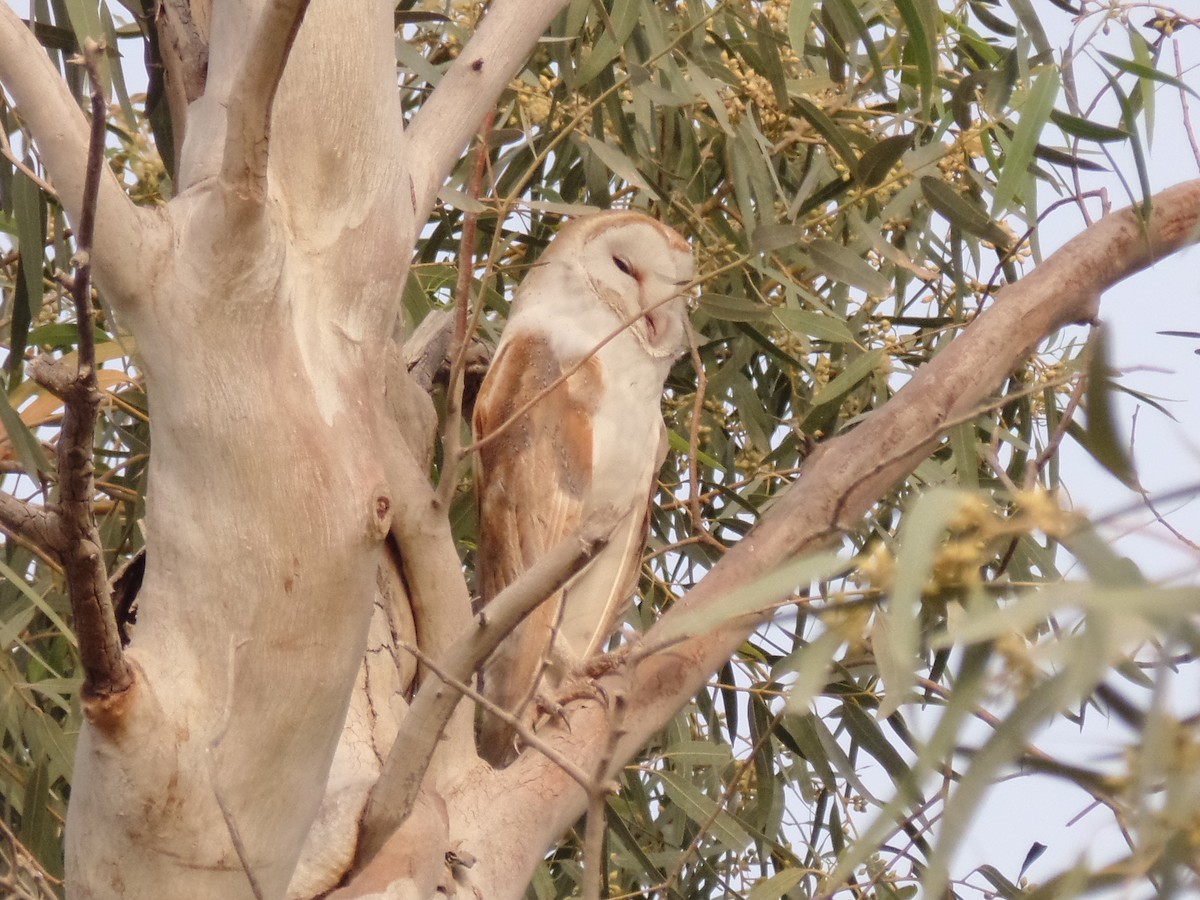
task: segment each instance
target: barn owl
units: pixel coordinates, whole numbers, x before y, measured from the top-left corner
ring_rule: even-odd
[[[584,365],[478,450],[476,479],[480,513],[478,560],[479,587],[484,605],[591,516],[618,517],[608,545],[559,593],[540,606],[506,638],[482,669],[482,694],[502,708],[529,721],[537,692],[556,686],[572,667],[603,649],[635,587],[645,538],[653,481],[666,453],[666,433],[659,405],[665,378],[685,345],[686,301],[681,294],[695,272],[689,244],[674,230],[638,212],[613,211],[574,220],[562,228],[517,291],[506,326],[476,402],[473,420],[476,441],[485,439],[581,360]],[[515,755],[514,733],[501,719],[485,714],[480,725],[480,751],[492,764],[506,765]],[[598,350],[597,346],[630,319],[632,323]]]

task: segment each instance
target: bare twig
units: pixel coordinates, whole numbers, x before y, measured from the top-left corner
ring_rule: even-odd
[[[441,683],[425,682],[421,686],[401,726],[364,813],[364,846],[370,845],[372,854],[410,813],[443,730],[465,692],[447,689],[451,681],[465,683],[514,627],[579,571],[606,545],[613,526],[609,521],[590,526],[586,532],[566,538],[496,597],[475,618],[475,627],[448,648],[433,670]],[[413,652],[424,665],[430,655]]]
[[[14,153],[4,129],[0,129],[0,153],[39,188],[48,195],[56,200],[58,199],[57,195],[52,186],[29,167]]]
[[[693,532],[703,542],[723,553],[728,549],[710,533],[703,520],[701,505],[701,495],[698,471],[698,456],[700,423],[707,386],[707,379],[694,330],[689,320],[685,319],[685,328],[688,339],[690,354],[696,374],[697,382],[689,431],[688,468],[689,489],[688,504]]]
[[[69,379],[63,366],[45,365],[30,371],[35,378],[39,372],[48,388],[62,394],[64,410],[57,457],[59,493],[58,518],[61,529],[56,545],[63,564],[84,673],[85,712],[88,697],[104,699],[125,692],[133,682],[132,672],[123,654],[113,609],[100,536],[93,511],[95,426],[101,399],[96,377],[95,346],[90,277],[92,241],[95,228],[98,192],[103,164],[106,106],[96,64],[102,52],[101,46],[90,39],[83,44],[84,61],[92,83],[90,140],[82,212],[76,236],[75,273],[72,291],[78,329],[77,371]]]
[[[461,450],[462,406],[465,362],[470,338],[468,326],[470,299],[470,289],[474,267],[478,211],[473,207],[464,212],[455,293],[455,311],[453,335],[450,346],[451,365],[447,391],[447,405],[442,442],[443,452],[442,472],[437,491],[438,502],[444,508],[448,507],[457,485],[459,469],[463,455]],[[488,142],[495,116],[493,109],[485,117],[480,131],[474,164],[468,187],[469,196],[475,201],[479,199],[484,169],[488,156]]]
[[[1180,44],[1177,39],[1173,44],[1174,58],[1177,76],[1179,80],[1179,91],[1183,125],[1198,168],[1200,170],[1200,150],[1190,116],[1190,107],[1184,80],[1185,70],[1181,57]]]
[[[1150,492],[1139,484],[1134,487],[1142,498],[1147,508],[1157,521],[1161,525],[1184,545],[1194,551],[1200,552],[1200,545],[1190,539],[1167,521],[1156,506]],[[1134,410],[1131,427],[1129,455],[1133,459],[1139,408]]]
[[[1080,404],[1087,385],[1087,377],[1079,376],[1070,396],[1067,404],[1060,417],[1059,421],[1046,446],[1027,472],[1025,480],[1025,490],[1032,489],[1034,480],[1037,478],[1056,452],[1067,432],[1074,415]]]
[[[590,791],[595,786],[587,774],[569,760],[562,757],[547,743],[538,737],[531,727],[481,694],[464,681],[452,677],[444,671],[417,647],[406,642],[400,642],[399,646],[411,653],[450,688],[462,696],[472,700],[477,703],[486,711],[503,719],[517,731],[523,741],[558,766],[584,789]]]

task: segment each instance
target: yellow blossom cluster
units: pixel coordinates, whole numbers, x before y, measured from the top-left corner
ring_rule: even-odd
[[[109,165],[116,177],[125,185],[127,193],[136,203],[158,205],[166,202],[162,192],[167,176],[165,167],[150,133],[148,119],[141,118],[138,131],[130,132],[120,128],[115,129],[120,141],[120,149],[110,156]],[[110,112],[110,121],[121,121],[118,107],[111,107]]]
[[[757,115],[758,123],[764,135],[773,141],[782,138],[791,123],[788,111],[779,107],[771,82],[737,57],[722,50],[721,57],[723,63],[736,80],[737,87],[728,86],[722,89],[722,99],[731,121],[739,122],[751,108]]]

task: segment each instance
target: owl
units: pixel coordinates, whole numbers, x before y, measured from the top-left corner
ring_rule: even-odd
[[[666,433],[659,404],[667,373],[685,346],[686,287],[695,273],[689,244],[676,231],[638,212],[613,211],[576,219],[563,227],[518,289],[499,345],[476,402],[472,423],[477,441],[488,437],[581,360],[582,366],[478,450],[476,476],[480,518],[477,570],[481,601],[485,604],[593,515],[618,523],[608,543],[562,591],[541,605],[503,641],[481,671],[481,689],[485,697],[517,716],[531,721],[536,694],[553,688],[579,663],[604,648],[636,586],[655,477],[666,453]],[[515,736],[506,722],[485,713],[480,723],[479,750],[493,765],[505,765],[516,755]],[[630,319],[632,323],[597,350],[597,346]]]

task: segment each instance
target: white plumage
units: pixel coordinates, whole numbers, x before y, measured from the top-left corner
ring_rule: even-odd
[[[476,403],[474,421],[476,441],[487,437],[583,358],[581,368],[478,451],[477,478],[480,514],[477,574],[484,605],[596,512],[617,510],[620,521],[608,544],[566,588],[538,608],[499,646],[481,673],[483,694],[503,708],[527,719],[537,690],[557,684],[568,669],[603,649],[635,587],[645,538],[649,498],[666,446],[660,403],[665,377],[685,345],[686,302],[681,292],[694,275],[694,261],[687,243],[677,232],[638,212],[609,212],[575,220],[563,227],[517,291],[506,327]],[[480,732],[480,752],[494,764],[506,764],[515,754],[514,734],[503,721],[484,714]],[[635,321],[601,348],[596,346],[631,318]]]

